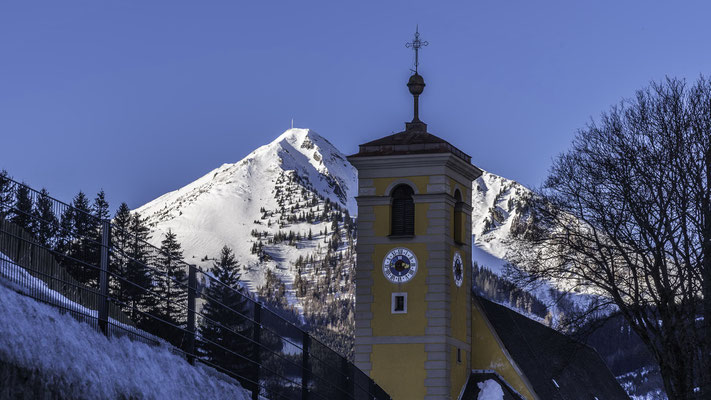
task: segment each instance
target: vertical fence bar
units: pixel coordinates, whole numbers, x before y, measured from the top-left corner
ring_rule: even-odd
[[[310,378],[309,373],[309,360],[311,343],[309,334],[302,330],[302,369],[301,386],[301,390],[302,400],[307,400],[309,393],[309,382]]]
[[[260,354],[261,350],[261,309],[262,307],[260,303],[256,302],[254,304],[254,326],[253,337],[255,353],[254,351],[255,371],[255,387],[252,393],[252,400],[259,400],[260,384],[260,376],[261,358]]]
[[[98,320],[101,331],[106,335],[108,335],[108,312],[109,304],[108,289],[109,285],[108,282],[109,278],[108,274],[110,235],[110,223],[107,221],[102,221],[102,240],[101,249],[100,272],[99,280],[100,290],[100,295],[98,307]]]
[[[186,351],[188,355],[187,358],[190,364],[194,365],[195,357],[194,358],[195,350],[195,337],[196,315],[195,306],[196,308],[196,289],[197,283],[196,268],[193,264],[188,266],[189,271],[188,284],[188,299],[187,322],[187,332]]]

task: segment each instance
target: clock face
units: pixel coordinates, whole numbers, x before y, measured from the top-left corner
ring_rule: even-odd
[[[463,280],[463,262],[461,256],[458,251],[454,256],[452,265],[453,271],[453,278],[455,283],[457,287],[461,287]]]
[[[417,260],[413,252],[406,248],[395,248],[388,252],[383,261],[382,267],[384,276],[390,281],[394,283],[403,283],[412,279],[417,271],[418,265]]]

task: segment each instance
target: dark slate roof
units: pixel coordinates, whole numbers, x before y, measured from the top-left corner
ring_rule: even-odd
[[[449,152],[469,163],[471,162],[471,157],[444,140],[430,133],[426,132],[426,125],[423,123],[408,123],[408,130],[394,134],[363,144],[359,145],[359,152],[350,157],[385,155],[420,154],[427,153],[444,153]],[[410,125],[417,125],[414,128]]]
[[[507,351],[529,381],[535,392],[541,399],[552,400],[601,400],[630,399],[595,350],[560,333],[542,324],[528,318],[508,308],[479,297],[477,297],[487,317]]]
[[[495,380],[501,387],[504,394],[503,400],[526,400],[513,390],[497,373],[491,372],[473,372],[470,376],[465,389],[460,400],[477,400],[480,390],[478,386],[478,383],[491,379]]]

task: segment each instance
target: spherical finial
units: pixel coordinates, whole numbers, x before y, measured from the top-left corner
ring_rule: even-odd
[[[419,96],[423,92],[425,85],[423,77],[417,73],[415,73],[410,77],[407,85],[411,94],[414,96]]]

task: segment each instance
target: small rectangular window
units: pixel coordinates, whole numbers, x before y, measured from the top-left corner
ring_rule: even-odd
[[[391,312],[394,314],[407,313],[407,293],[392,293],[392,299]]]
[[[461,355],[461,349],[459,348],[457,348],[457,363],[461,363],[462,362]]]

